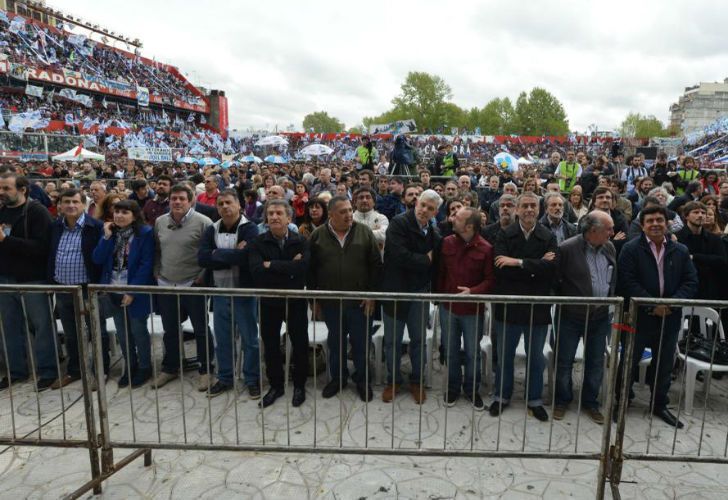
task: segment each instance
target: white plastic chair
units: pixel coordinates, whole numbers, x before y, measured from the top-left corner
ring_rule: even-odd
[[[710,372],[711,368],[710,362],[703,361],[682,353],[677,349],[677,357],[686,363],[685,378],[684,412],[689,415],[693,413],[693,406],[697,373],[702,371],[704,375],[704,391],[708,391],[708,382],[711,376]],[[711,337],[707,331],[707,321],[710,321],[713,325],[717,325],[717,330],[718,340],[725,340],[725,335],[720,318],[719,314],[716,310],[705,307],[682,307],[682,313],[681,330],[678,338],[681,339],[686,335],[687,327],[690,322],[689,317],[694,316],[693,322],[698,321],[699,323],[701,335],[706,339]],[[728,372],[728,365],[720,365],[713,363],[712,368],[712,372]]]

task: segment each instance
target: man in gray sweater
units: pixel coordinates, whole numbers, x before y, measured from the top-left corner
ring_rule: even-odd
[[[156,243],[156,253],[154,274],[159,286],[186,288],[203,285],[204,271],[199,265],[197,255],[201,240],[205,231],[213,223],[209,218],[195,211],[193,207],[193,192],[187,185],[179,184],[170,189],[170,212],[161,216],[155,221],[154,231]],[[180,295],[178,303],[176,295],[159,294],[157,299],[164,330],[164,353],[161,371],[153,383],[155,388],[159,388],[179,376],[180,368],[180,339],[183,333],[180,321],[181,317],[189,316],[195,334],[200,377],[198,383],[198,390],[203,391],[208,390],[213,383],[210,375],[214,372],[212,364],[214,353],[212,337],[208,332],[204,296]]]

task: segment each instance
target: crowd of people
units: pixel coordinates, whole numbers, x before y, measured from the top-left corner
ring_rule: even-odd
[[[96,77],[101,77],[119,82],[148,88],[151,93],[183,100],[193,103],[198,102],[199,97],[185,86],[183,80],[169,72],[165,65],[145,62],[139,55],[115,49],[106,44],[62,29],[53,29],[40,23],[20,22],[11,20],[3,10],[0,17],[0,25],[4,26],[0,34],[0,55],[5,55],[10,62],[45,69],[50,69],[58,71],[69,70]]]
[[[438,160],[417,166],[417,176],[405,177],[378,172],[371,156],[358,154],[355,161],[321,165],[306,162],[289,165],[247,164],[232,167],[158,164],[121,160],[65,165],[9,163],[0,167],[0,281],[9,284],[49,283],[84,286],[91,283],[172,287],[182,295],[155,294],[111,293],[103,296],[101,313],[114,319],[125,362],[119,385],[137,387],[150,381],[158,389],[180,376],[181,319],[189,318],[195,334],[199,389],[214,397],[233,388],[234,367],[233,336],[242,337],[244,382],[252,399],[261,397],[258,337],[262,340],[269,388],[259,404],[267,407],[284,395],[284,360],[279,346],[283,321],[292,344],[293,406],[306,401],[309,318],[322,319],[328,328],[329,382],[323,389],[323,398],[335,396],[350,380],[363,401],[374,397],[366,366],[367,336],[375,317],[382,320],[387,377],[381,400],[391,403],[405,384],[400,368],[405,327],[409,332],[410,371],[407,386],[416,404],[427,399],[421,376],[428,360],[423,354],[428,304],[422,301],[318,300],[314,306],[303,299],[213,297],[213,334],[207,329],[205,297],[183,292],[191,287],[298,289],[342,291],[604,297],[608,296],[719,299],[727,296],[726,217],[728,210],[728,180],[723,172],[698,171],[694,158],[681,155],[673,165],[663,153],[649,166],[640,155],[621,157],[552,148],[546,165],[525,166],[515,173],[478,160],[438,164],[453,169],[452,176],[435,176]],[[445,404],[454,405],[462,394],[478,411],[486,408],[480,393],[480,338],[491,335],[496,376],[489,413],[497,417],[513,398],[515,352],[522,334],[528,355],[526,398],[530,414],[542,421],[550,419],[542,399],[544,359],[542,353],[552,315],[549,305],[493,305],[491,332],[483,331],[484,304],[477,302],[439,303],[443,361],[449,366]],[[571,378],[576,348],[586,327],[585,372],[581,406],[597,424],[604,421],[598,401],[607,338],[613,321],[608,308],[567,306],[558,313],[554,419],[563,419],[573,398]],[[60,379],[46,296],[25,294],[25,313],[35,335],[34,349],[37,391],[62,387],[80,378],[73,304],[59,294],[56,301],[69,359]],[[680,309],[663,306],[638,311],[634,367],[647,346],[655,353],[653,392],[654,413],[669,425],[683,426],[666,406],[681,317]],[[20,295],[0,296],[9,374],[0,384],[2,390],[31,376]],[[154,380],[147,320],[153,312],[162,316],[164,357]],[[108,371],[108,333],[102,328],[104,367],[96,367],[100,383]],[[355,371],[348,373],[347,345]]]

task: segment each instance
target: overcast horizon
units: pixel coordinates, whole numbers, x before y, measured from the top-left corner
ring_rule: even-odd
[[[305,114],[324,110],[350,127],[359,125],[364,116],[376,116],[387,110],[409,71],[423,71],[441,76],[452,88],[453,102],[462,108],[481,107],[494,97],[508,97],[514,102],[520,92],[538,86],[549,91],[564,104],[571,130],[584,131],[593,123],[601,130],[615,130],[630,111],[653,115],[667,125],[670,107],[688,87],[701,82],[724,81],[728,59],[722,37],[728,14],[720,1],[678,1],[669,3],[615,1],[605,8],[572,1],[516,2],[511,3],[463,1],[454,7],[430,0],[387,3],[377,0],[355,7],[329,1],[306,3],[283,1],[271,8],[263,4],[208,2],[206,10],[197,2],[95,2],[88,0],[48,0],[47,5],[134,39],[139,38],[144,45],[142,55],[178,67],[193,83],[225,91],[229,104],[230,129],[300,127]]]

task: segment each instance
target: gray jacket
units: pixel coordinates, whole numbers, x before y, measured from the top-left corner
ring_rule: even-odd
[[[562,296],[593,297],[591,273],[586,260],[586,243],[583,235],[579,234],[562,242],[559,248],[559,254],[560,264],[558,268],[557,285],[557,294]],[[604,253],[611,268],[611,275],[609,279],[609,291],[608,296],[614,296],[617,281],[616,254],[614,245],[609,241],[603,247]],[[586,319],[587,307],[583,305],[563,306],[563,317],[571,319]],[[604,306],[598,307],[588,307],[589,319],[604,319],[608,313],[608,307]]]

